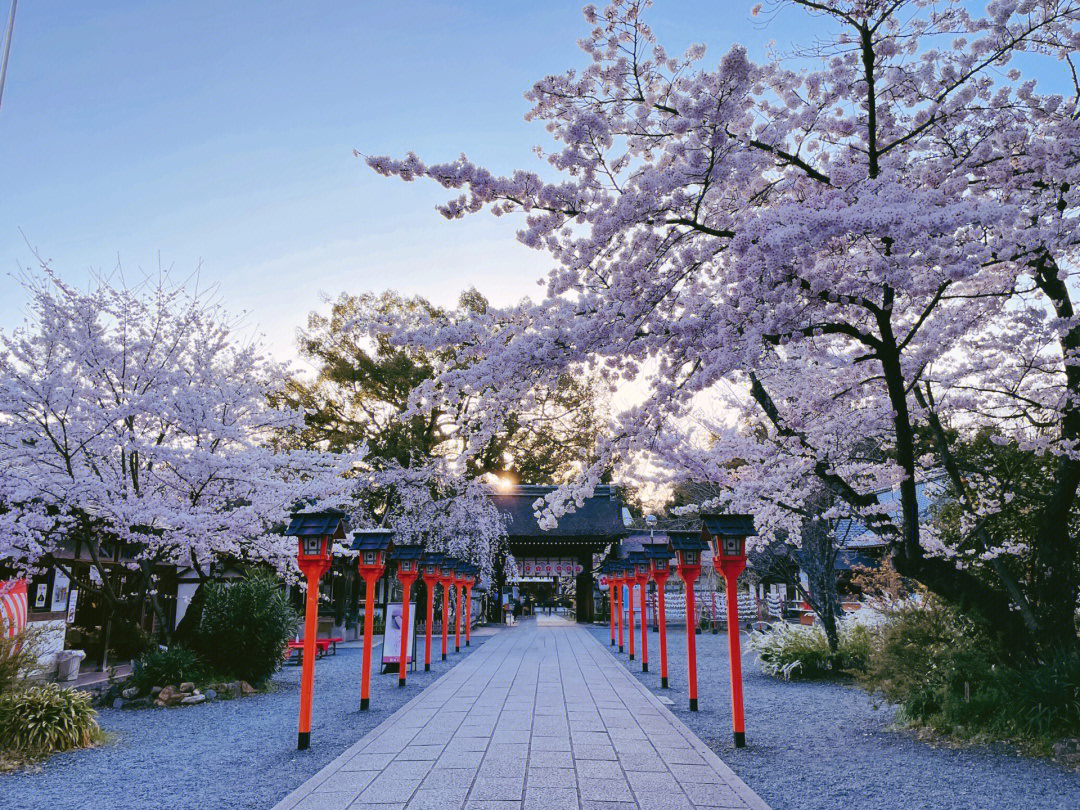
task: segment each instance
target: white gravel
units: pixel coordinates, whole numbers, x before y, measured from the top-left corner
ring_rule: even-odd
[[[300,667],[287,666],[273,678],[275,691],[246,698],[172,709],[100,710],[99,723],[111,738],[100,748],[52,756],[37,772],[0,775],[0,808],[32,808],[43,810],[84,810],[96,807],[112,810],[217,810],[221,808],[270,808],[487,639],[473,635],[472,646],[450,654],[447,663],[433,662],[431,673],[409,672],[406,689],[398,688],[396,674],[378,675],[379,646],[372,657],[376,662],[371,684],[371,710],[359,712],[361,647],[349,645],[317,662],[310,750],[296,751]]]

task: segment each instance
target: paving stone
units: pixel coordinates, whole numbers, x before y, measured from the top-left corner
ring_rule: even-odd
[[[514,800],[519,801],[523,798],[524,778],[510,777],[478,777],[474,783],[469,795],[470,800]]]
[[[527,787],[523,810],[579,810],[579,800],[576,788],[556,788],[548,787],[537,789]]]

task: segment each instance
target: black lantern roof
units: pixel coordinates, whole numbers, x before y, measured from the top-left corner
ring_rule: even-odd
[[[701,536],[701,532],[696,530],[684,531],[667,531],[671,550],[676,552],[683,551],[700,551],[708,548],[708,544]]]
[[[423,546],[418,544],[414,545],[406,544],[408,545],[395,545],[391,550],[389,555],[390,559],[395,561],[408,560],[418,560],[423,556],[424,552]]]
[[[354,531],[351,549],[355,551],[385,551],[391,543],[393,538],[393,531],[389,529],[366,529]]]
[[[754,525],[753,515],[739,514],[706,514],[701,517],[706,531],[713,536],[720,536],[749,537],[757,535]]]
[[[426,566],[442,566],[445,556],[445,554],[441,552],[431,551],[425,551],[421,559],[422,564]]]
[[[342,540],[349,529],[347,514],[340,510],[332,509],[323,511],[294,513],[285,532],[285,536],[303,537],[308,536],[329,536]]]
[[[629,553],[629,560],[630,564],[635,566],[649,563],[648,562],[648,555],[643,551],[633,551]]]
[[[643,544],[643,553],[650,559],[670,559],[672,552],[667,542],[662,541]]]

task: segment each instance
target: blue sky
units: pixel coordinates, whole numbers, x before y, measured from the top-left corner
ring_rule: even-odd
[[[546,142],[542,125],[522,121],[528,106],[521,95],[535,79],[584,63],[575,41],[586,32],[577,0],[444,2],[287,2],[20,0],[0,126],[0,329],[22,321],[25,299],[10,273],[35,265],[34,248],[65,278],[81,282],[91,269],[108,270],[120,262],[128,275],[165,265],[185,277],[199,266],[202,285],[217,283],[230,311],[247,311],[250,328],[261,330],[277,356],[292,355],[294,330],[325,293],[395,288],[450,304],[463,287],[475,286],[501,305],[533,291],[549,260],[515,242],[513,218],[480,216],[447,223],[432,208],[445,194],[431,184],[406,184],[372,174],[351,152],[400,154],[412,148],[428,161],[450,159],[463,151],[497,172],[536,164],[530,146]],[[700,40],[715,61],[737,40],[759,59],[769,38],[784,46],[805,34],[805,19],[791,11],[763,27],[749,15],[753,2],[718,0],[659,0],[648,18],[670,53]]]
[[[229,309],[249,311],[248,322],[265,333],[275,354],[291,355],[294,331],[323,293],[393,287],[450,303],[465,286],[474,285],[502,304],[530,292],[549,261],[515,242],[513,220],[479,216],[449,224],[433,210],[440,189],[377,177],[352,152],[400,154],[411,148],[430,160],[453,158],[462,151],[499,171],[534,163],[529,147],[545,140],[542,125],[525,123],[523,93],[535,79],[583,63],[575,41],[586,31],[578,2],[201,2],[99,2],[60,0],[20,0],[0,126],[0,328],[22,320],[25,300],[10,273],[35,265],[33,247],[65,277],[79,282],[92,269],[156,270],[159,261],[185,277],[201,263],[201,283],[218,283]],[[717,57],[735,40],[766,39],[751,21],[748,3],[688,2],[661,0],[651,19],[669,50],[702,39]]]

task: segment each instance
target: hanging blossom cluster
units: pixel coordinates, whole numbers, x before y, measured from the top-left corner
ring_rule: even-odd
[[[274,452],[273,437],[302,424],[303,413],[271,407],[269,399],[287,379],[287,370],[263,356],[255,343],[239,341],[228,317],[211,301],[170,284],[167,277],[131,289],[100,277],[89,291],[75,289],[45,267],[39,279],[27,281],[31,317],[24,326],[0,335],[0,557],[28,568],[59,548],[83,543],[124,542],[131,568],[160,563],[191,565],[205,572],[214,561],[224,558],[268,563],[282,570],[295,565],[295,545],[276,531],[298,505],[344,506],[356,484],[350,478],[364,453],[335,455],[299,450]]]
[[[625,0],[584,11],[592,30],[581,44],[590,64],[537,82],[526,96],[558,147],[543,156],[560,177],[554,183],[529,170],[498,176],[465,158],[429,165],[416,156],[366,158],[373,171],[408,181],[426,177],[459,194],[438,209],[449,219],[485,209],[524,217],[518,240],[555,258],[543,300],[431,324],[387,323],[392,339],[429,348],[456,346],[473,362],[445,372],[414,392],[415,412],[468,398],[484,404],[468,413],[478,436],[557,374],[588,373],[613,387],[633,380],[642,402],[619,413],[609,441],[592,469],[537,508],[550,523],[588,493],[607,465],[643,460],[731,487],[730,505],[760,515],[768,531],[800,524],[808,474],[840,496],[850,513],[891,539],[913,565],[940,544],[920,534],[915,487],[921,470],[913,436],[923,426],[936,436],[994,421],[1004,441],[1067,459],[1080,459],[1080,332],[1069,294],[1069,272],[1077,261],[1080,127],[1069,60],[1080,44],[1080,5],[1073,0],[995,1],[978,17],[962,2],[826,0],[776,2],[769,12],[823,15],[835,34],[800,55],[798,71],[779,59],[757,65],[736,45],[711,65],[698,45],[677,57],[666,52],[641,16],[649,3]],[[689,446],[681,429],[702,398],[730,388],[739,418],[699,447]],[[1044,93],[1011,64],[1019,54],[1060,60],[1064,93]],[[880,509],[874,491],[899,488],[899,514]],[[971,511],[982,509],[956,479],[957,496]],[[934,453],[937,466],[949,464],[943,444]]]
[[[480,479],[468,478],[453,470],[445,458],[436,458],[421,466],[405,467],[394,464],[371,474],[367,486],[391,492],[391,505],[384,518],[384,524],[393,528],[396,542],[404,544],[419,544],[430,550],[446,553],[479,566],[484,577],[491,577],[499,553],[504,549],[507,534],[505,520],[492,499],[490,485]]]

